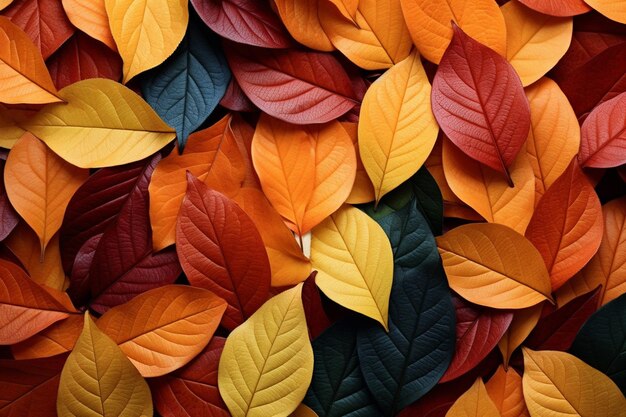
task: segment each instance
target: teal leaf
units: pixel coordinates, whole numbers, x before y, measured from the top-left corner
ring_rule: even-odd
[[[190,20],[186,35],[174,54],[161,65],[148,73],[142,80],[142,92],[145,99],[166,123],[176,129],[180,151],[182,151],[190,134],[200,127],[211,114],[225,94],[231,75],[217,36],[211,33],[194,13],[190,13]]]
[[[450,292],[432,232],[417,206],[414,198],[410,203],[398,210],[376,220],[388,235],[394,252],[394,279],[390,298],[389,317],[389,333],[379,326],[365,325],[358,332],[358,355],[367,385],[386,416],[392,416],[421,397],[434,387],[447,369],[453,356],[456,341],[455,326],[455,312]]]

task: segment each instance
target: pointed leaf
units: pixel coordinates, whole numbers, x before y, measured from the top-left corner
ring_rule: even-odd
[[[465,154],[505,175],[511,184],[508,170],[526,140],[530,126],[530,109],[519,78],[512,66],[500,55],[471,38],[455,25],[453,38],[441,61],[433,82],[432,98],[433,112],[442,130]]]
[[[541,256],[528,240],[508,227],[496,224],[476,224],[461,225],[436,239],[448,280],[452,289],[468,301],[489,307],[518,309],[532,306],[546,299],[551,300],[551,290],[549,277],[545,266],[541,260]]]
[[[582,0],[518,0],[523,4],[537,11],[548,15],[557,16],[573,16],[585,13],[592,9]]]
[[[502,357],[504,366],[508,368],[510,360],[517,348],[521,346],[522,344],[537,325],[541,317],[545,302],[534,306],[514,311],[514,316],[509,328],[498,343],[498,347]]]
[[[315,282],[325,295],[342,306],[367,316],[379,322],[387,330],[389,299],[393,278],[393,253],[385,233],[377,223],[358,209],[348,206],[343,206],[313,230],[311,245],[311,257],[313,268],[318,270]]]
[[[346,122],[348,121],[342,123],[342,125],[351,138],[355,148],[356,156],[356,174],[354,183],[350,194],[346,200],[346,203],[353,204],[358,204],[372,202],[375,198],[375,194],[373,185],[366,171],[359,153],[358,136],[358,122]]]
[[[488,394],[482,379],[478,378],[469,390],[465,393],[455,402],[446,415],[446,417],[500,417],[500,413],[491,399]]]
[[[414,53],[394,66],[374,82],[366,92],[361,108],[359,124],[359,151],[366,170],[374,186],[376,201],[416,173],[432,150],[438,133],[438,127],[431,111],[430,94],[430,85],[417,53]]]
[[[108,336],[101,332],[86,312],[83,330],[72,352],[68,357],[61,374],[57,402],[57,412],[59,417],[100,416],[140,417],[146,415],[152,415],[153,409],[149,387],[137,370],[120,349]]]
[[[506,370],[501,365],[485,385],[485,387],[489,396],[500,413],[501,417],[528,417],[530,416],[524,400],[522,384],[522,377],[512,368]]]
[[[318,15],[318,11],[320,4],[323,0],[308,0],[304,1],[298,0],[275,0],[275,4],[281,19],[292,36],[300,43],[312,49],[323,51],[332,51],[334,48],[330,40],[322,28],[320,19]]]
[[[71,351],[82,331],[84,319],[81,315],[75,314],[53,324],[40,332],[25,340],[11,346],[11,351],[14,357],[19,360],[34,359],[54,356]]]
[[[594,109],[585,120],[581,129],[581,146],[579,159],[582,166],[599,168],[608,167],[615,167],[626,163],[626,117],[623,110],[626,106],[626,91],[601,104]]]
[[[309,277],[303,282],[302,300],[310,336],[311,340],[315,339],[329,327],[330,327],[333,322],[324,309],[323,302],[320,291],[315,282],[315,277],[318,271],[313,271]]]
[[[28,121],[26,128],[40,138],[56,153],[72,164],[84,168],[90,168],[119,165],[142,159],[162,148],[175,137],[173,130],[161,120],[143,100],[133,92],[120,84],[107,79],[88,79],[67,86],[59,93],[68,103],[46,106],[33,118]]]
[[[298,285],[271,298],[243,324],[235,329],[228,337],[219,363],[218,376],[219,390],[233,417],[263,417],[267,416],[286,417],[294,411],[302,400],[311,381],[313,370],[313,352],[309,339],[301,298],[302,284]]]
[[[108,310],[98,321],[98,327],[116,342],[143,376],[160,376],[171,372],[183,366],[201,352],[208,343],[217,327],[226,308],[226,302],[207,290],[186,286],[168,285],[145,292],[126,303]]]
[[[105,0],[92,0],[88,2],[77,0],[62,0],[62,4],[68,19],[70,20],[73,25],[91,37],[105,44],[111,51],[117,51],[117,47],[114,40],[109,26],[109,22],[105,4]]]

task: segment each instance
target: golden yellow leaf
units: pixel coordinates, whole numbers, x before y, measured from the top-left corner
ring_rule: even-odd
[[[457,227],[437,238],[437,242],[445,271],[451,288],[468,301],[489,307],[504,309],[520,309],[535,305],[547,299],[551,301],[551,285],[548,272],[540,254],[526,238],[508,227],[498,224],[474,223]]]
[[[376,222],[360,210],[351,206],[345,205],[319,225],[312,231],[311,250],[311,258],[313,269],[319,270],[316,276],[316,284],[330,299],[347,308],[369,317],[379,322],[387,329],[389,299],[393,277],[393,254],[387,235]]]
[[[42,142],[30,133],[25,133],[12,149],[7,159],[4,175],[6,191],[10,201],[14,208],[35,232],[40,239],[40,253],[43,257],[45,247],[59,229],[62,223],[65,210],[73,194],[88,177],[88,171],[72,165],[54,153]]]
[[[57,402],[57,412],[59,417],[131,417],[152,416],[153,412],[152,400],[149,387],[137,370],[113,341],[99,330],[86,312],[83,330],[61,373]]]
[[[1,10],[9,6],[14,0],[0,0],[0,10]]]
[[[187,0],[105,0],[106,11],[108,16],[110,29],[123,61],[123,79],[124,85],[133,77],[162,63],[173,53],[183,38],[188,25],[189,17]]]
[[[597,11],[610,19],[623,24],[626,24],[626,0],[584,0],[587,4]]]
[[[413,41],[422,55],[430,61],[438,64],[453,35],[451,21],[453,21],[469,36],[506,57],[506,28],[503,16],[496,2],[492,0],[399,0]]]
[[[359,122],[359,152],[366,170],[374,186],[376,201],[408,179],[419,170],[432,150],[437,138],[439,128],[431,110],[430,94],[431,87],[418,54],[414,53],[387,71],[368,88],[361,106]]]
[[[481,378],[478,378],[470,388],[462,395],[458,398],[446,414],[446,417],[500,417],[498,410],[488,394],[484,384]]]
[[[53,151],[72,164],[84,168],[93,168],[120,165],[139,160],[153,154],[175,138],[175,131],[162,120],[143,99],[131,90],[116,82],[107,79],[98,78],[84,80],[70,85],[61,90],[60,94],[68,103],[52,104],[45,107],[33,118],[26,123],[26,128],[45,142]]]
[[[220,360],[218,374],[219,390],[233,417],[287,417],[296,409],[304,397],[311,381],[313,370],[313,351],[311,346],[301,297],[303,284],[298,285],[271,298],[245,322],[234,330],[227,338]]]
[[[105,0],[92,0],[88,1],[72,0],[62,0],[63,7],[68,17],[72,24],[90,36],[102,42],[114,51],[118,51],[114,40],[109,26],[109,22],[105,4]]]
[[[535,176],[535,206],[546,191],[565,170],[574,156],[578,153],[580,145],[580,127],[575,114],[569,101],[556,83],[548,78],[544,77],[525,90],[529,102],[531,113],[531,127],[526,144],[526,152],[529,157]]]
[[[310,48],[322,51],[332,51],[334,48],[330,40],[322,28],[318,14],[318,9],[321,3],[327,0],[275,0],[276,5],[281,19],[292,36],[300,43]]]
[[[556,17],[537,12],[516,1],[509,1],[500,8],[505,19],[507,38],[507,59],[519,75],[523,85],[528,86],[539,79],[555,66],[568,49],[571,41],[573,29],[573,17]]]
[[[523,388],[525,400],[531,416],[548,416],[621,417],[626,416],[626,400],[620,390],[609,377],[568,353],[555,351],[534,351],[523,347],[524,361]]]
[[[403,18],[399,0],[360,0],[355,15],[354,19],[347,17],[333,4],[326,2],[320,2],[319,14],[322,27],[334,46],[356,65],[368,70],[372,70],[389,68],[394,64],[400,62],[408,56],[412,47],[411,38]]]
[[[464,202],[471,207],[489,222],[502,224],[510,227],[522,235],[526,231],[534,210],[535,188],[535,177],[528,158],[524,152],[520,152],[509,169],[510,175],[515,187],[509,187],[506,179],[502,174],[491,169],[466,155],[447,139],[443,144],[443,167],[446,179],[453,192]]]
[[[15,104],[23,103],[30,104],[37,104],[52,103],[61,101],[38,47],[36,47],[26,33],[7,18],[0,15],[0,86],[0,102]]]
[[[488,394],[502,417],[529,417],[530,415],[526,406],[524,399],[522,384],[522,378],[515,370],[511,368],[506,371],[502,365],[501,365],[485,385]]]
[[[498,347],[502,355],[504,366],[508,367],[509,361],[513,353],[524,341],[529,335],[535,327],[540,319],[543,308],[543,302],[534,306],[514,311],[513,319],[509,327],[506,332],[498,343]]]

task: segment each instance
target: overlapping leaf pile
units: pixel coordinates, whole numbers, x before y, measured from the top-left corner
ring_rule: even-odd
[[[190,0],[0,0],[0,146],[7,149],[0,162],[0,416],[378,417],[383,416],[626,416],[626,55],[626,0]]]

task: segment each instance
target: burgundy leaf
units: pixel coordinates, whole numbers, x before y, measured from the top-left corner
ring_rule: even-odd
[[[254,104],[268,114],[287,122],[297,124],[324,123],[335,119],[352,109],[358,102],[350,79],[341,65],[332,55],[318,52],[305,52],[293,50],[271,50],[249,47],[239,47],[232,43],[227,43],[224,48],[233,74],[243,91]]]
[[[518,0],[524,5],[541,13],[554,16],[573,16],[585,13],[592,9],[582,0]]]
[[[454,34],[451,42],[443,56],[433,82],[432,93],[432,106],[433,112],[444,133],[465,153],[476,160],[506,175],[511,184],[508,169],[525,142],[530,128],[530,108],[519,77],[511,65],[498,53],[474,40],[453,24]]]
[[[218,364],[226,339],[215,335],[204,350],[197,357],[184,367],[166,376],[148,379],[157,411],[164,417],[229,417],[230,415],[218,391]]]
[[[279,18],[271,9],[267,2],[256,0],[191,0],[193,6],[207,26],[224,38],[240,43],[267,48],[286,48],[293,45],[291,39]]]
[[[224,107],[230,110],[238,112],[250,112],[256,110],[256,106],[252,103],[241,89],[241,88],[235,79],[232,77],[226,91],[219,104]]]
[[[626,91],[596,107],[585,120],[581,129],[581,147],[579,155],[580,164],[584,167],[603,168],[616,167],[626,163]]]
[[[86,241],[76,255],[70,276],[71,285],[68,290],[68,294],[72,300],[81,300],[80,304],[87,304],[90,294],[90,290],[89,273],[94,256],[102,235],[103,234],[97,234]]]
[[[454,294],[453,299],[456,311],[456,347],[454,356],[450,365],[440,381],[442,383],[455,379],[471,370],[481,362],[496,346],[508,328],[513,318],[513,311],[503,310],[497,310],[479,306],[466,301]]]
[[[5,189],[3,172],[4,172],[5,161],[0,159],[0,235],[0,241],[3,241],[11,233],[18,223],[20,218],[10,203]]]
[[[309,277],[304,282],[302,293],[302,299],[307,323],[311,340],[316,338],[327,328],[332,324],[332,322],[323,307],[322,301],[319,289],[315,284],[315,277],[318,271],[313,271]]]

